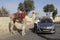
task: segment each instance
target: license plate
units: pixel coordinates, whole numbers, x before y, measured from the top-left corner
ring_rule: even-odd
[[[44,30],[42,31],[48,32],[50,30]]]

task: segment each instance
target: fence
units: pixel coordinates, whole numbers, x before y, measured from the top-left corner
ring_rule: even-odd
[[[9,25],[10,19],[9,17],[0,17],[0,33],[6,32],[10,30],[7,29],[9,29]]]

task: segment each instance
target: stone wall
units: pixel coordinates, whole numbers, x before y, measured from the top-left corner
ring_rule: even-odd
[[[8,17],[0,17],[0,33],[2,33],[9,32],[9,26],[10,18]],[[56,17],[54,21],[55,22],[56,22],[60,21],[60,17]],[[20,23],[19,25],[18,23],[16,24],[18,27],[19,28]],[[52,18],[52,17],[51,16],[51,18]]]
[[[60,22],[60,17],[57,16],[53,21],[56,22]],[[52,16],[51,18],[53,19]]]
[[[0,33],[8,32],[9,31],[8,28],[9,30],[9,26],[10,18],[9,17],[0,17]]]

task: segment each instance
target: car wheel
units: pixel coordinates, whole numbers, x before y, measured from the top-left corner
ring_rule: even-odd
[[[57,33],[56,32],[55,30],[54,32],[50,32],[53,34]]]
[[[52,34],[55,34],[56,32],[56,28],[54,27],[55,28],[51,31],[53,31]]]
[[[55,31],[53,34],[55,34],[57,32]]]

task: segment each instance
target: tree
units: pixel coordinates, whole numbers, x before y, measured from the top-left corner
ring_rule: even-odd
[[[32,0],[25,0],[22,4],[23,9],[27,12],[27,15],[32,9],[33,11],[35,7],[34,6],[34,1]],[[21,2],[18,7],[18,9],[21,9]]]
[[[43,11],[46,12],[46,16],[50,16],[47,14],[50,14],[50,12],[53,12],[55,8],[53,4],[47,4],[47,5],[43,7]]]
[[[54,20],[57,14],[57,9],[53,11],[55,12],[52,13],[52,17]]]
[[[0,17],[8,17],[9,16],[9,12],[3,7],[1,7],[0,13]]]
[[[1,9],[0,11],[0,17],[1,15]]]
[[[18,10],[22,10],[23,11],[24,10],[24,6],[23,3],[20,3],[18,7]]]

